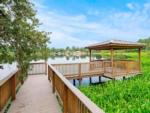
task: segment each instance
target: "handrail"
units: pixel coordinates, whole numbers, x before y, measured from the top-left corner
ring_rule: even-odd
[[[69,79],[80,78],[92,76],[98,74],[96,75],[100,75],[104,74],[104,76],[112,78],[120,76],[127,76],[133,74],[139,74],[140,72],[139,65],[139,61],[133,60],[114,60],[113,63],[113,67],[112,69],[112,65],[111,61],[105,60],[103,61],[99,61],[89,62],[79,63],[57,64],[52,64],[52,66],[53,66],[60,72]],[[80,71],[81,69],[81,73],[79,73]],[[80,75],[82,76],[79,76]]]
[[[8,79],[10,79],[14,74],[18,72],[18,69],[16,69],[14,70],[6,76],[0,80],[0,86],[2,86],[6,81],[7,83]]]
[[[48,76],[51,76],[52,84],[53,84],[53,88],[56,89],[54,88],[58,89],[55,87],[56,83],[55,85],[56,79],[56,77],[59,77],[59,80],[63,83],[62,86],[64,83],[64,87],[66,94],[62,96],[63,95],[59,96],[63,98],[61,98],[63,102],[63,103],[67,103],[69,101],[65,100],[64,101],[64,97],[66,99],[69,97],[65,97],[66,95],[70,96],[68,95],[70,91],[73,93],[73,97],[78,99],[78,100],[82,103],[80,104],[85,106],[84,109],[85,110],[80,112],[83,113],[85,112],[83,111],[87,112],[88,110],[88,112],[93,113],[104,113],[104,111],[102,110],[87,97],[78,89],[71,84],[66,78],[51,65],[49,65],[49,69],[50,69],[52,73],[51,74],[54,73],[54,75],[52,75],[53,76],[50,75]],[[65,104],[63,105],[64,109],[64,113],[68,113],[69,108],[71,111],[71,105],[69,104],[65,106]],[[74,104],[79,104],[79,102],[77,101],[74,102],[78,102]],[[76,111],[71,112],[74,113],[76,113]],[[87,111],[86,111],[85,109],[87,109]],[[82,108],[80,109],[81,110],[82,110]],[[59,92],[58,90],[57,92]],[[79,110],[79,108],[77,109]]]
[[[73,63],[64,63],[60,64],[62,63],[58,64],[52,64],[50,65],[55,65],[53,66],[58,65],[65,65],[78,64],[87,64],[97,62],[103,62],[101,61],[94,61],[90,62],[85,62]]]
[[[20,70],[16,69],[14,70],[9,74],[0,80],[0,111],[2,111],[6,105],[10,98],[11,96],[13,101],[14,99],[15,101],[16,95],[16,87],[19,83],[18,79],[19,71]]]
[[[54,67],[56,67],[54,68],[58,70],[58,71],[69,79],[78,78],[78,79],[81,78],[91,76],[98,75],[102,75],[103,73],[103,62],[101,61],[96,61],[98,62],[94,62],[78,63],[62,64],[58,65],[60,64],[50,64]]]

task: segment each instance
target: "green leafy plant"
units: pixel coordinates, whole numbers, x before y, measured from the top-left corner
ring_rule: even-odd
[[[150,111],[150,59],[149,55],[145,52],[146,53],[142,53],[142,64],[143,70],[142,68],[143,74],[141,75],[129,78],[125,80],[119,81],[109,81],[101,85],[98,85],[82,86],[78,88],[95,103],[102,109],[107,113],[149,113]],[[135,53],[130,53],[132,54],[127,54],[132,58],[136,57]]]

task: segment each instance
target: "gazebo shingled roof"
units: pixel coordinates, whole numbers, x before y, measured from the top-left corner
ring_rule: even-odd
[[[136,49],[140,48],[138,49],[143,48],[146,46],[144,44],[133,42],[118,40],[111,40],[103,42],[90,45],[85,48],[87,48],[91,50],[104,50],[115,49],[113,50],[122,49]]]

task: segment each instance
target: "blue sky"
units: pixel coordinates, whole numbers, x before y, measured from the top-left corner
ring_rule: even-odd
[[[33,0],[31,1],[35,4],[35,8],[37,11],[37,16],[42,24],[39,29],[50,32],[52,32],[51,38],[51,42],[50,47],[63,48],[67,46],[74,46],[83,47],[92,43],[94,43],[112,39],[118,39],[130,41],[136,41],[140,38],[145,38],[150,36],[150,0]]]

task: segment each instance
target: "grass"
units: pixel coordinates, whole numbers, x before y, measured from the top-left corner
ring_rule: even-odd
[[[125,80],[119,81],[110,81],[105,83],[101,85],[98,85],[82,86],[78,88],[95,103],[102,109],[107,113],[150,113],[150,55],[147,53],[142,53],[142,66],[143,74],[138,76],[133,77]],[[130,53],[129,56],[133,58],[136,56],[134,53]]]

